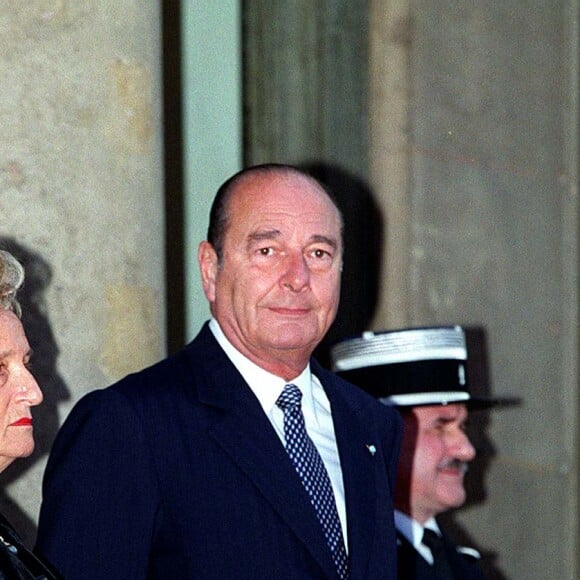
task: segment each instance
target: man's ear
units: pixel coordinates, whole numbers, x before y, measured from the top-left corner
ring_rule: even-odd
[[[198,262],[201,274],[203,289],[206,297],[211,304],[215,301],[215,288],[218,269],[218,258],[215,250],[209,242],[204,241],[200,243],[198,250]]]

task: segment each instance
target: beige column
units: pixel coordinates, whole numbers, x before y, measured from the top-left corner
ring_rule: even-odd
[[[370,4],[369,93],[369,181],[378,203],[383,210],[385,237],[382,258],[382,272],[379,278],[383,283],[373,323],[373,328],[394,328],[406,325],[409,319],[410,241],[410,180],[409,111],[410,5],[409,0],[372,0]]]
[[[23,300],[26,329],[35,352],[33,367],[46,399],[34,413],[37,450],[33,458],[18,460],[1,475],[3,483],[0,508],[31,543],[40,501],[40,485],[48,449],[58,427],[76,401],[86,392],[99,388],[163,356],[165,346],[163,186],[162,152],[160,3],[143,0],[34,0],[8,3],[0,12],[2,47],[0,54],[0,245],[9,247],[25,262],[27,278]]]

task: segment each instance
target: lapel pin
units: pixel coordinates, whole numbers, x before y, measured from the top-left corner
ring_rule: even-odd
[[[374,445],[370,444],[367,444],[365,445],[368,450],[372,456],[374,456],[376,452],[376,448]]]

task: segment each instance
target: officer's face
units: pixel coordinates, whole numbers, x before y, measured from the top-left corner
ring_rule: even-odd
[[[416,407],[404,414],[404,431],[397,484],[397,507],[421,523],[432,517],[449,509],[462,505],[465,501],[464,476],[467,469],[467,463],[475,457],[475,451],[465,432],[465,428],[468,412],[464,404],[451,404],[443,406]]]

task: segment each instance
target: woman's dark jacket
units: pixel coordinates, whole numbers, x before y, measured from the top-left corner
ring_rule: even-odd
[[[7,520],[0,513],[0,580],[57,580],[58,577],[30,550],[26,547],[21,539]]]

